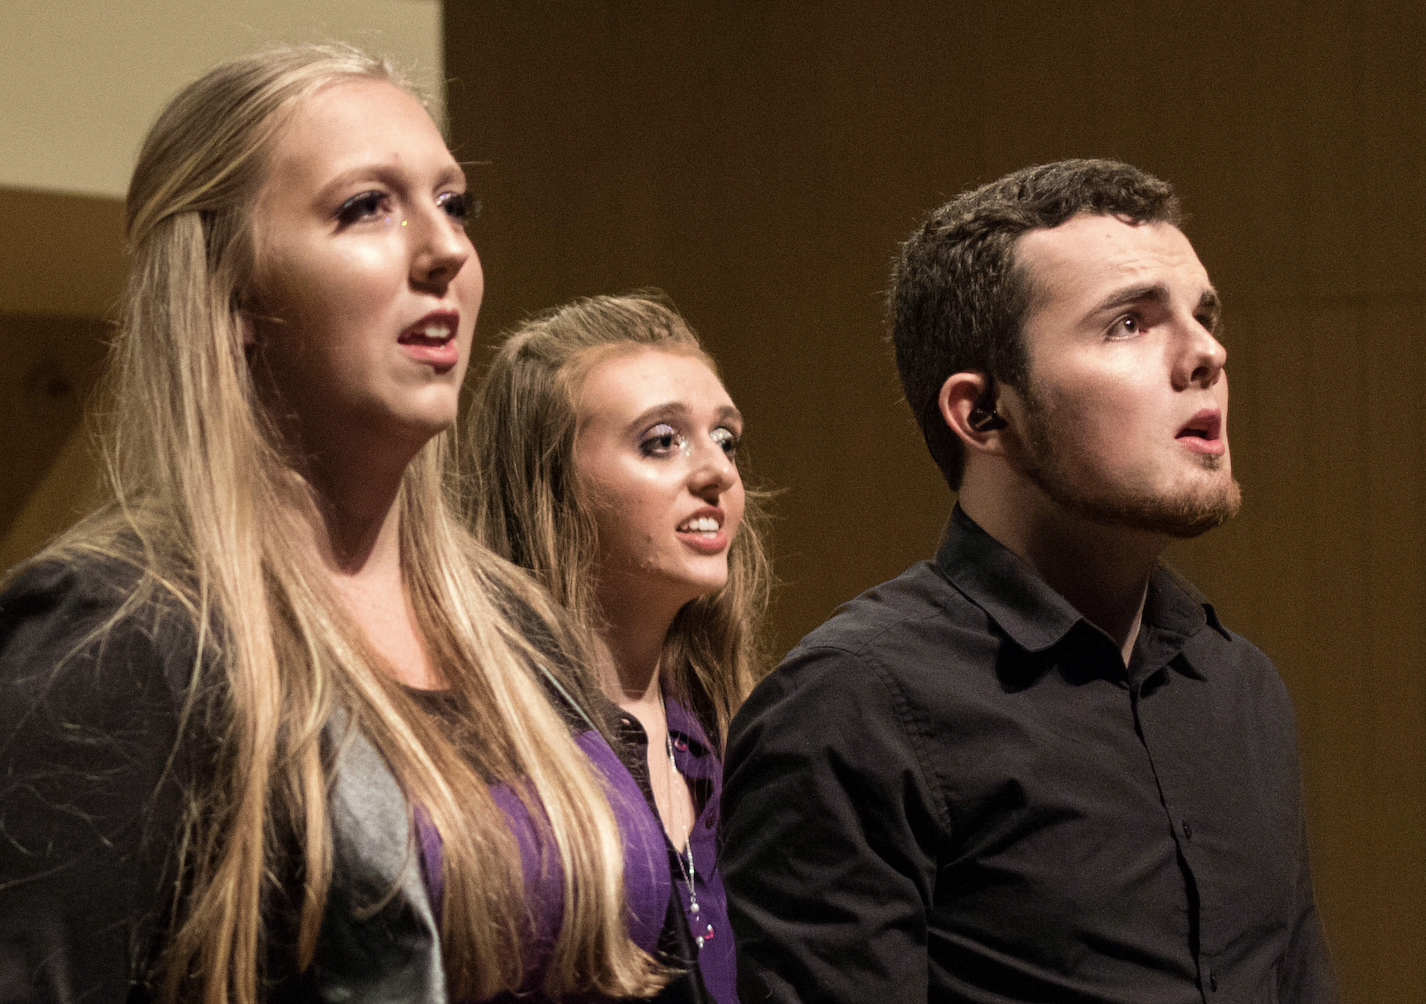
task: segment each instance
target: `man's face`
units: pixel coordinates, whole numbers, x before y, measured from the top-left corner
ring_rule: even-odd
[[[1024,472],[1056,503],[1102,524],[1129,527],[1176,537],[1194,536],[1229,519],[1238,509],[1241,494],[1232,476],[1227,434],[1226,351],[1216,337],[1219,299],[1185,234],[1168,223],[1132,225],[1112,216],[1083,214],[1055,228],[1030,231],[1017,241],[1017,259],[1030,282],[1031,304],[1023,329],[1029,365],[1028,392],[1021,397]]]

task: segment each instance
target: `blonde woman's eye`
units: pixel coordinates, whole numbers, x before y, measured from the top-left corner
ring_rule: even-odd
[[[726,427],[720,427],[713,430],[712,437],[715,443],[730,457],[736,456],[739,439],[738,435]]]
[[[343,203],[337,211],[336,216],[339,223],[345,226],[390,215],[390,207],[386,194],[379,191],[370,191],[354,196]]]
[[[640,443],[641,452],[646,456],[655,457],[665,456],[684,448],[686,444],[684,438],[670,425],[660,423],[647,431]]]
[[[480,209],[480,203],[469,199],[465,193],[450,192],[443,195],[437,200],[439,205],[452,219],[463,223],[479,215]]]

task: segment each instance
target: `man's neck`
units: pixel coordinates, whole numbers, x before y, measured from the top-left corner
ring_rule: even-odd
[[[963,486],[959,502],[966,514],[1005,547],[1029,563],[1042,578],[1090,622],[1105,632],[1117,645],[1127,668],[1140,630],[1149,580],[1166,542],[1157,535],[1133,529],[1101,525],[1068,511],[1032,488],[1025,497],[1003,498],[989,492],[978,492]]]

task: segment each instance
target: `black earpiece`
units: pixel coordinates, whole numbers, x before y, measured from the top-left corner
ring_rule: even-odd
[[[997,413],[993,405],[986,407],[979,404],[970,411],[968,418],[968,424],[973,431],[981,433],[1003,428],[1007,425],[1006,420]]]

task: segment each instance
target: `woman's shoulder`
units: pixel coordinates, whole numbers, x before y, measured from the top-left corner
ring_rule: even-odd
[[[170,850],[177,845],[184,804],[183,786],[192,769],[191,756],[178,748],[181,713],[174,682],[176,658],[182,658],[181,618],[171,617],[160,602],[132,604],[142,571],[125,562],[84,555],[59,559],[43,557],[14,574],[0,595],[0,775],[7,780],[0,788],[0,917],[25,917],[25,926],[0,932],[0,963],[19,955],[44,962],[33,978],[73,987],[77,996],[119,1000],[144,973],[166,914],[177,873]]]
[[[138,690],[147,691],[159,682],[174,701],[186,689],[195,657],[196,635],[191,619],[173,595],[146,582],[146,571],[133,561],[115,555],[83,552],[40,557],[13,573],[0,594],[0,685],[14,698],[26,693],[60,695],[65,679],[77,684],[95,701]]]

